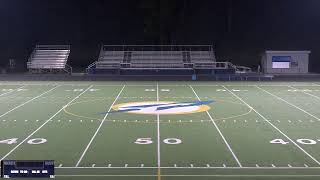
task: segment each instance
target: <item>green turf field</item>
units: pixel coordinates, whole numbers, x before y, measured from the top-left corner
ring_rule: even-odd
[[[292,179],[315,180],[320,178],[320,82],[177,82],[12,82],[0,82],[0,159],[35,160],[55,160],[56,170],[56,179],[74,179],[165,180],[203,180],[208,179],[239,180],[287,180]]]

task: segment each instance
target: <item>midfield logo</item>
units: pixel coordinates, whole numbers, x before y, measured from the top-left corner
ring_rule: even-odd
[[[121,112],[139,114],[153,114],[168,115],[181,114],[185,114],[203,112],[209,110],[210,108],[211,107],[207,106],[215,101],[210,100],[212,101],[204,101],[182,102],[172,102],[162,101],[156,102],[158,101],[137,102],[133,102],[121,104],[116,105],[111,108],[114,109],[108,113],[119,113]],[[101,114],[105,114],[108,112],[105,112]]]

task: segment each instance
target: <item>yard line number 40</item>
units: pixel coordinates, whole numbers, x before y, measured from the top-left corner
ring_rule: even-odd
[[[31,145],[35,145],[42,144],[47,142],[47,140],[43,138],[33,138],[35,139],[31,139],[26,142]],[[14,144],[18,143],[18,138],[12,138],[10,139],[0,140],[0,144]]]
[[[314,145],[319,143],[320,141],[320,139],[315,140],[311,139],[297,139],[296,142],[297,142],[304,145]],[[269,142],[272,144],[278,144],[285,145],[291,143],[282,139],[274,139]]]

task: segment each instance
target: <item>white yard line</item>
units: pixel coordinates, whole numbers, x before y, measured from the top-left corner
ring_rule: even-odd
[[[158,112],[157,114],[157,163],[159,170],[161,166],[160,146],[160,116]],[[157,102],[159,102],[159,86],[157,82]]]
[[[39,127],[28,136],[12,149],[4,156],[0,159],[0,161],[1,161],[7,157],[13,152],[26,141],[31,137],[37,132],[50,121],[57,115],[62,111],[63,111],[63,109],[69,105],[74,101],[79,98],[79,97],[90,89],[91,89],[93,85],[92,85],[87,88],[87,89],[82,92],[77,96],[70,101],[58,111],[53,115]]]
[[[273,94],[266,90],[258,86],[254,86],[257,88],[274,97],[277,99],[282,101],[293,107],[294,107],[299,110],[318,120],[319,122],[320,120],[320,118],[319,118],[303,109],[287,101],[280,97],[275,95],[276,94]]]
[[[319,100],[320,100],[320,97],[317,96],[310,93],[303,91],[299,91],[301,92],[308,95],[313,97]],[[291,86],[287,86],[290,88],[294,89],[295,90],[300,90]]]
[[[0,94],[0,97],[5,95],[16,91],[24,87],[25,86],[20,86],[22,87],[19,87],[15,89],[14,89],[11,91],[10,91]]]
[[[241,98],[233,92],[229,90],[229,89],[224,86],[221,86],[225,89],[235,97],[250,108],[263,119],[265,119],[263,120],[269,124],[280,133],[285,137],[298,148],[305,154],[309,157],[315,162],[319,165],[320,165],[320,162],[310,154],[306,151],[293,140],[288,136],[284,133],[277,127],[272,123],[265,117],[261,114],[254,108],[251,106]]]
[[[0,118],[17,109],[27,104],[40,97],[48,93],[61,86],[60,84],[59,86],[57,86],[53,88],[52,88],[49,90],[29,100],[17,106],[6,112],[1,115],[0,114]]]
[[[242,167],[242,165],[234,152],[224,136],[217,125],[208,111],[206,111],[206,112],[210,119],[212,123],[215,127],[223,140],[229,150],[239,166],[240,167]],[[192,89],[192,90],[195,95],[200,102],[201,100],[191,85],[188,86]]]
[[[76,167],[78,167],[82,160],[92,143],[96,136],[100,130],[106,119],[109,114],[110,110],[111,112],[112,107],[115,103],[126,86],[127,85],[125,85],[124,84],[122,88],[113,102],[105,115],[99,126],[92,137],[82,154],[75,166]]]

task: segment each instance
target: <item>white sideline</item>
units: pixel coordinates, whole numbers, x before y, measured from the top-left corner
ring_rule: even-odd
[[[112,107],[115,103],[126,86],[127,85],[123,85],[123,87],[122,88],[113,102],[105,115],[99,126],[92,137],[82,154],[75,166],[76,167],[78,167],[84,156],[88,150],[91,145],[91,144],[95,138],[105,121],[107,117],[108,116],[110,111],[111,111]]]
[[[32,136],[37,132],[50,121],[66,107],[71,104],[71,103],[77,99],[83,94],[91,88],[92,88],[93,85],[92,85],[87,88],[87,89],[80,93],[80,94],[70,101],[58,111],[53,115],[39,127],[34,131],[27,137],[16,146],[12,149],[4,156],[0,159],[1,162],[3,160],[13,152],[21,145]]]
[[[320,100],[320,97],[317,96],[307,92],[301,91],[303,93],[316,98],[316,99]],[[296,88],[295,88],[291,86],[288,86],[288,87],[293,89],[296,90],[301,90]]]
[[[242,167],[242,165],[237,157],[229,144],[222,133],[217,125],[208,111],[206,111],[207,114],[211,120],[211,121],[217,130],[224,142],[234,158],[239,166],[240,167]],[[201,101],[201,100],[191,85],[188,86],[192,89],[192,90],[199,101]]]
[[[284,133],[278,128],[273,124],[265,117],[261,114],[254,108],[252,107],[241,98],[237,95],[224,86],[223,85],[221,86],[225,89],[235,97],[238,99],[250,108],[252,108],[252,110],[256,113],[268,123],[275,129],[285,137],[298,148],[309,157],[315,162],[319,165],[320,165],[320,162],[310,154],[307,152],[300,146],[288,136]]]
[[[160,169],[161,165],[160,147],[160,116],[158,112],[157,114],[157,159],[158,169]],[[157,102],[159,102],[159,86],[157,81]]]
[[[294,108],[298,109],[303,112],[316,119],[319,121],[320,121],[320,118],[319,118],[312,114],[293,104],[287,101],[280,97],[273,94],[268,91],[257,86],[255,87],[257,88],[274,97],[277,99],[278,99],[292,106],[292,107],[296,107]]]
[[[176,166],[172,167],[160,167],[160,169],[237,169],[241,170],[241,169],[260,170],[265,170],[263,169],[269,170],[267,169],[273,170],[282,169],[286,170],[295,169],[320,169],[320,167],[287,167],[289,166],[283,167],[279,167],[281,166],[275,167],[268,167],[264,166],[252,167],[230,167],[222,167],[224,166],[214,167],[212,166],[208,167],[204,166],[200,167],[192,167],[188,166],[188,167],[179,166]],[[125,167],[100,167],[94,166],[96,167],[54,167],[57,169],[158,169],[158,167],[140,167],[142,166],[136,167],[129,167],[131,166]]]
[[[186,175],[179,174],[181,175],[175,174],[177,175],[161,175],[164,177],[320,177],[320,175],[305,175],[285,174],[273,174],[275,175],[269,174],[255,174],[257,175],[251,174],[234,174],[230,175],[226,174],[197,174],[184,174]],[[117,174],[111,175],[113,174],[106,175],[108,174],[100,175],[89,174],[85,175],[79,175],[73,174],[75,175],[56,175],[54,176],[61,177],[155,177],[158,175],[143,175],[131,174],[125,175],[121,174]]]
[[[0,96],[4,96],[5,95],[13,92],[18,90],[19,89],[23,88],[25,85],[20,87],[19,87],[11,91],[10,91],[0,94]]]
[[[30,102],[31,102],[36,99],[48,93],[61,86],[62,85],[59,85],[55,87],[50,89],[50,90],[47,91],[27,101],[17,106],[6,112],[1,115],[0,114],[0,118],[17,109],[22,106],[24,106],[24,105],[29,103]]]

